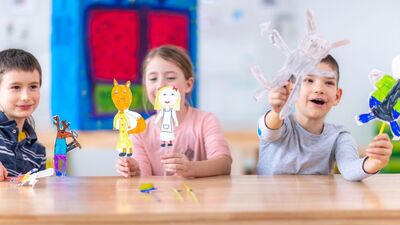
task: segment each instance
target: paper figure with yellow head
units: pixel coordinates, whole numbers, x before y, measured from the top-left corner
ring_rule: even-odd
[[[133,152],[133,146],[131,141],[129,138],[129,134],[135,134],[143,132],[146,128],[146,124],[142,116],[138,113],[129,110],[130,105],[132,101],[132,93],[130,87],[130,81],[127,81],[125,85],[119,84],[114,78],[114,85],[111,94],[112,100],[118,111],[114,117],[113,124],[113,129],[119,130],[119,135],[117,145],[116,147],[119,153],[119,156],[122,157],[126,156],[128,157],[132,156]]]

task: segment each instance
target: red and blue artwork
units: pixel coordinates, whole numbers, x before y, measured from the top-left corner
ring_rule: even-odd
[[[141,63],[145,55],[149,49],[165,44],[171,44],[186,48],[194,64],[196,71],[197,53],[197,0],[191,0],[139,0],[133,1],[125,0],[83,0],[81,1],[54,1],[52,7],[52,70],[51,113],[59,115],[75,125],[74,129],[84,130],[105,129],[111,129],[113,116],[117,112],[109,95],[113,86],[113,78],[123,82],[131,81],[132,100],[131,109],[147,117],[142,101],[142,86]],[[196,86],[191,97],[195,106],[197,105],[196,92]]]

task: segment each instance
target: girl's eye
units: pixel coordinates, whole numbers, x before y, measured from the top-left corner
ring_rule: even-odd
[[[31,88],[33,90],[35,90],[39,88],[39,86],[37,85],[31,85],[30,89]]]
[[[20,86],[11,86],[11,89],[18,90],[20,89]]]
[[[175,80],[177,78],[173,77],[167,77],[168,80]]]

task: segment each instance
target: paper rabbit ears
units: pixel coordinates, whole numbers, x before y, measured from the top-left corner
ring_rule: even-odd
[[[316,34],[316,27],[314,22],[314,18],[313,14],[311,10],[307,10],[306,13],[307,17],[308,33],[310,35]],[[348,44],[351,42],[348,40],[339,40],[341,41],[337,41],[330,44],[330,49],[331,49],[337,48]]]

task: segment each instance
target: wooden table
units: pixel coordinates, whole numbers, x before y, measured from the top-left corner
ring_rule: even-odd
[[[18,187],[11,183],[0,182],[0,224],[164,224],[188,224],[192,225],[203,224],[389,224],[400,224],[400,175],[376,175],[361,182],[347,182],[340,176],[226,176],[186,180],[176,177],[148,177],[127,179],[115,177],[52,177],[40,180],[36,187]],[[139,184],[151,181],[158,189],[155,193],[160,200],[158,203],[151,195],[139,193]],[[183,186],[184,183],[192,187],[199,201],[195,203],[187,194]],[[183,202],[171,189],[172,187],[182,190]]]

